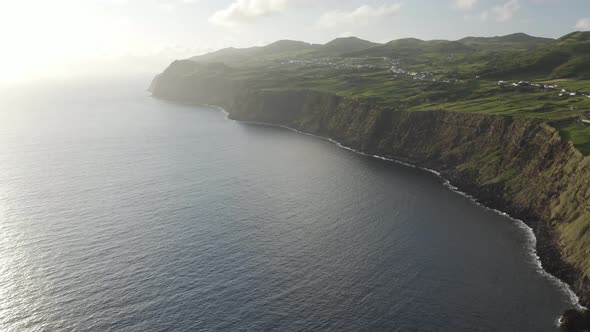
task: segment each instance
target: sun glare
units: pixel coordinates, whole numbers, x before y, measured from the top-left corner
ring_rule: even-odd
[[[96,3],[66,0],[48,1],[26,1],[0,1],[0,39],[4,45],[0,57],[0,68],[3,81],[17,81],[33,79],[50,75],[66,76],[74,73],[68,72],[71,64],[124,54],[134,46],[131,26],[127,17],[100,13],[100,8]]]

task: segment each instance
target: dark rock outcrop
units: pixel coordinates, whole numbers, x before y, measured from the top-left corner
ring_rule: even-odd
[[[565,312],[560,319],[560,326],[563,331],[586,331],[590,330],[590,311],[587,309],[570,309]]]

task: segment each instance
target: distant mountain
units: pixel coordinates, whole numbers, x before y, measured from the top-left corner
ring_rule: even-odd
[[[523,52],[512,54],[507,54],[490,63],[490,70],[489,75],[500,75],[529,76],[533,75],[541,77],[556,78],[590,78],[590,32],[573,32],[549,43],[538,47],[528,52]]]
[[[325,53],[336,53],[340,54],[358,51],[368,49],[374,47],[381,46],[382,44],[372,42],[355,37],[347,37],[343,38],[338,38],[331,41],[323,45],[319,49],[319,51]]]
[[[303,52],[307,52],[317,48],[319,46],[299,41],[285,40],[281,40],[262,47],[240,48],[227,48],[214,52],[190,58],[190,60],[207,63],[215,62],[219,62],[231,65],[239,64],[253,60],[258,60],[267,59],[284,55],[294,55]]]
[[[466,37],[457,41],[479,50],[494,51],[523,51],[532,49],[542,45],[548,44],[554,41],[555,39],[530,36],[524,33],[516,33],[504,36],[488,37]]]
[[[410,39],[405,39],[395,40],[388,43],[386,45],[393,48],[398,49],[403,49],[410,52],[414,51],[418,51],[428,53],[454,53],[471,52],[473,49],[459,42],[443,40],[437,40],[423,41],[423,40],[408,38]]]
[[[190,60],[203,63],[210,63],[217,62],[224,63],[228,65],[237,65],[253,63],[260,61],[298,58],[303,56],[312,57],[337,56],[348,53],[367,49],[383,45],[354,37],[347,37],[345,38],[337,38],[323,45],[312,44],[299,41],[287,40],[281,40],[262,47],[240,48],[227,48],[214,52],[190,58]]]
[[[287,52],[294,52],[316,48],[312,44],[300,41],[286,40],[280,40],[265,46],[258,48],[260,54],[273,54]]]
[[[265,63],[289,60],[305,60],[312,61],[324,57],[352,58],[356,57],[375,58],[386,57],[403,61],[405,66],[416,66],[429,71],[452,71],[455,77],[466,77],[479,76],[504,79],[515,78],[590,78],[590,32],[574,32],[557,39],[536,37],[521,33],[492,37],[467,37],[457,41],[437,40],[422,40],[414,38],[406,38],[391,41],[383,45],[354,37],[338,38],[323,45],[306,43],[301,41],[281,40],[265,46],[238,49],[228,48],[189,59],[193,61],[203,63],[221,63],[232,67],[261,65]]]
[[[590,78],[590,32],[574,32],[560,38],[554,42],[539,50],[538,55],[544,59],[555,59],[554,63],[555,67],[549,75],[552,78],[574,77],[585,78]]]
[[[556,40],[559,42],[566,42],[570,43],[575,42],[586,42],[590,41],[590,31],[576,31],[563,36]]]
[[[533,48],[553,42],[555,39],[531,36],[524,33],[517,33],[504,36],[486,37],[467,37],[459,40],[459,42],[477,49],[504,51],[515,50],[524,50]]]
[[[348,54],[352,56],[378,56],[403,57],[424,56],[428,54],[446,54],[472,52],[473,49],[459,42],[452,41],[438,40],[425,41],[423,40],[412,38],[407,38],[391,41],[383,45]]]
[[[231,47],[213,52],[198,56],[191,57],[190,60],[198,62],[233,62],[238,60],[242,58],[248,57],[251,52],[252,52],[253,48],[239,49]]]

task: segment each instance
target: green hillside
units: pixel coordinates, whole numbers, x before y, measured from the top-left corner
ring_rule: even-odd
[[[323,45],[318,49],[318,53],[325,54],[323,55],[332,54],[339,55],[352,52],[364,50],[379,46],[382,44],[375,43],[354,37],[347,37],[343,38],[338,38],[331,41]]]
[[[516,77],[528,78],[533,77],[545,77],[554,79],[559,78],[577,78],[586,79],[590,78],[590,73],[589,69],[590,63],[590,32],[573,32],[554,41],[527,52],[511,53],[505,54],[490,62],[485,74],[491,77],[505,75]]]
[[[179,75],[190,81],[192,77],[224,78],[233,82],[232,86],[246,86],[250,89],[263,90],[312,90],[325,91],[388,109],[422,110],[439,109],[457,112],[486,113],[542,119],[559,130],[563,137],[571,141],[585,154],[590,154],[590,126],[581,121],[590,118],[590,32],[575,32],[555,40],[519,34],[497,37],[469,37],[456,41],[435,40],[427,41],[409,38],[379,44],[352,37],[336,39],[324,45],[284,40],[266,46],[243,49],[226,49],[175,63],[165,72],[170,75]]]
[[[522,33],[516,33],[504,36],[486,37],[467,37],[459,40],[459,42],[478,50],[498,52],[517,51],[524,51],[531,50],[554,41],[554,39],[537,37],[532,36]]]
[[[318,49],[320,45],[314,45],[299,41],[285,40],[281,40],[262,47],[240,48],[227,48],[214,52],[199,56],[192,57],[191,60],[198,62],[205,63],[221,62],[230,65],[238,66],[246,64],[250,64],[266,60],[278,59],[286,57],[291,57],[298,54],[312,51]]]

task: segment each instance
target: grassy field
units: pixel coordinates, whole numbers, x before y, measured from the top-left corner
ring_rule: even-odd
[[[579,150],[585,155],[590,155],[590,124],[574,123],[567,123],[563,124],[554,126],[559,130],[562,137],[564,139],[572,142],[576,147]]]

